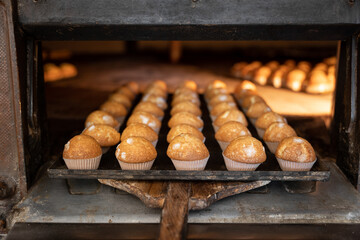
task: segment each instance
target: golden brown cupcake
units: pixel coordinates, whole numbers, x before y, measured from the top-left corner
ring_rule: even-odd
[[[160,88],[166,92],[167,92],[167,85],[164,81],[160,80],[156,80],[152,82],[149,86],[149,88],[151,87],[155,87]]]
[[[261,97],[257,95],[250,95],[246,97],[245,97],[242,102],[241,106],[243,109],[245,113],[251,105],[258,102],[265,102],[265,100]]]
[[[290,137],[297,136],[296,132],[295,131],[292,127],[285,123],[272,123],[265,131],[263,137],[263,139],[267,145],[270,151],[275,154],[277,148],[279,143],[285,138]]]
[[[197,116],[201,116],[202,114],[202,113],[199,107],[195,104],[191,102],[187,101],[182,101],[184,102],[179,102],[179,103],[173,106],[170,112],[171,116],[175,115],[176,113],[183,112],[188,112],[193,114]]]
[[[189,95],[193,97],[193,98],[197,98],[198,96],[197,92],[185,87],[180,87],[182,88],[176,88],[173,95],[173,98],[175,98],[181,95]]]
[[[185,80],[184,83],[183,81],[181,85],[180,83],[180,87],[184,87],[192,90],[193,91],[197,91],[197,85],[195,81],[189,80]]]
[[[102,152],[103,154],[107,152],[109,148],[110,147],[115,145],[120,142],[120,133],[112,127],[107,125],[97,124],[99,125],[92,125],[86,128],[82,133],[82,135],[86,135],[94,138],[99,144],[102,148]]]
[[[244,67],[248,65],[248,63],[246,62],[239,62],[235,64],[234,64],[232,68],[231,69],[231,75],[237,78],[241,78],[242,77],[241,72]]]
[[[244,92],[248,91],[249,90],[253,90],[251,91],[255,92],[257,91],[256,86],[255,84],[247,80],[243,80],[245,81],[241,81],[236,87],[234,91],[234,94],[237,99],[243,98]]]
[[[82,170],[93,169],[97,169],[99,165],[102,154],[101,148],[98,142],[93,138],[89,136],[83,135],[77,135],[71,139],[65,144],[63,152],[63,158],[68,169],[77,169]]]
[[[334,91],[334,85],[328,78],[327,74],[324,72],[319,70],[315,70],[310,73],[309,81],[308,84],[306,88],[306,92],[313,94],[319,94],[328,93]]]
[[[306,73],[310,72],[311,68],[311,63],[307,61],[301,61],[297,64],[297,68],[305,72]]]
[[[270,76],[272,72],[272,69],[268,66],[262,66],[255,71],[253,80],[260,85],[266,85]]]
[[[151,142],[154,146],[155,148],[158,141],[158,135],[153,129],[146,125],[141,123],[132,123],[126,127],[122,133],[121,137],[121,141],[125,141],[127,138],[132,137],[142,137],[146,139]]]
[[[110,114],[121,124],[124,120],[127,114],[127,110],[125,106],[123,104],[113,101],[107,101],[100,106],[100,110],[101,110]]]
[[[246,112],[246,115],[249,117],[252,124],[255,124],[257,118],[258,118],[263,114],[271,111],[271,108],[264,102],[256,102],[250,106]]]
[[[236,109],[233,109],[226,111],[221,114],[217,117],[213,123],[213,125],[216,133],[220,127],[224,124],[230,121],[234,121],[242,123],[243,125],[247,127],[248,125],[248,123],[245,116],[244,115],[240,110]]]
[[[128,109],[130,108],[132,104],[131,101],[126,95],[122,94],[115,93],[115,94],[110,95],[109,99],[110,101],[114,101],[122,104]]]
[[[284,79],[285,81],[285,77],[287,74],[291,69],[292,68],[286,65],[282,65],[277,69],[276,69],[270,78],[270,82],[272,86],[276,88],[280,88],[284,86],[285,86]]]
[[[134,100],[135,96],[136,96],[129,87],[128,87],[124,85],[125,86],[122,86],[118,89],[116,90],[116,94],[122,94],[128,97],[131,101]]]
[[[203,122],[200,117],[198,117],[195,115],[191,113],[187,112],[181,112],[174,114],[170,119],[167,125],[171,128],[181,124],[187,124],[192,126],[200,130],[201,131],[203,127]]]
[[[178,95],[172,99],[171,106],[174,106],[181,102],[188,101],[193,103],[197,106],[200,107],[200,101],[197,95],[196,97],[186,94],[187,95],[181,94],[183,95]]]
[[[208,104],[210,100],[211,99],[216,96],[220,94],[228,94],[228,90],[225,88],[216,88],[212,89],[205,93],[205,98],[207,102]]]
[[[129,118],[127,122],[127,126],[128,126],[133,123],[141,123],[146,125],[153,129],[158,135],[161,125],[161,122],[159,121],[157,117],[152,114],[151,113],[138,111],[139,112],[134,112]]]
[[[297,92],[302,90],[303,84],[306,78],[306,73],[302,70],[298,69],[294,69],[288,73],[286,81],[286,87],[292,90]]]
[[[120,165],[122,170],[150,170],[157,156],[156,150],[152,143],[144,138],[140,137],[130,137],[123,141],[118,145],[116,150],[115,155]]]
[[[215,80],[210,84],[208,85],[205,91],[205,94],[213,89],[221,88],[226,89],[227,87],[226,83],[220,80]]]
[[[196,128],[190,125],[186,124],[179,124],[170,129],[170,130],[167,136],[167,142],[169,143],[177,136],[183,134],[189,134],[193,135],[198,138],[202,141],[204,142],[205,140],[205,138],[203,134]]]
[[[245,67],[243,68],[241,73],[242,77],[247,79],[251,79],[253,74],[257,68],[261,67],[262,63],[258,61],[254,61],[252,62]]]
[[[255,138],[248,136],[242,136],[237,138],[230,142],[230,143],[223,153],[223,155],[227,169],[230,171],[253,171],[262,163],[266,161],[266,156],[265,149],[261,142]]]
[[[304,139],[299,137],[290,137],[282,140],[279,145],[276,151],[275,155],[282,170],[285,171],[309,171],[312,167],[316,161],[316,155],[314,150],[310,143]]]
[[[251,136],[251,134],[249,130],[241,123],[239,122],[231,121],[222,125],[216,133],[215,138],[218,142],[222,150],[224,151],[231,141],[241,136]]]
[[[199,139],[193,135],[189,134],[181,134],[173,139],[170,143],[167,150],[167,155],[172,161],[174,165],[177,170],[204,170],[208,160],[209,156],[209,152],[204,143]]]
[[[210,116],[213,122],[220,114],[221,114],[226,111],[229,110],[233,109],[237,109],[236,104],[232,102],[222,102],[217,104],[211,109],[210,114]]]
[[[255,126],[260,137],[263,138],[264,133],[265,131],[272,123],[277,122],[281,122],[286,123],[286,119],[284,118],[280,115],[274,112],[268,112],[266,113],[265,113],[258,118],[255,123]]]
[[[108,125],[114,128],[118,131],[120,126],[120,123],[111,115],[106,112],[98,110],[89,114],[85,122],[85,126],[86,128],[92,125],[99,124],[103,124]]]
[[[139,92],[139,88],[140,88],[138,83],[133,81],[131,81],[125,84],[125,86],[126,86],[132,91],[134,95],[137,95]]]
[[[224,102],[231,102],[235,103],[235,102],[232,96],[228,94],[221,94],[217,95],[210,99],[208,106],[209,106],[210,110],[216,105],[219,103]]]
[[[160,96],[165,99],[166,99],[168,94],[167,94],[166,90],[165,92],[162,88],[154,87],[150,87],[152,88],[148,88],[144,91],[144,95],[155,95]]]
[[[163,110],[167,108],[167,104],[165,98],[162,97],[162,96],[150,94],[148,95],[149,94],[145,95],[144,95],[141,101],[147,102],[151,102],[155,104],[160,108]]]
[[[139,102],[139,104],[134,108],[133,113],[141,111],[144,112],[148,112],[152,114],[157,117],[160,121],[163,119],[164,115],[164,111],[160,108],[154,103],[150,102]]]

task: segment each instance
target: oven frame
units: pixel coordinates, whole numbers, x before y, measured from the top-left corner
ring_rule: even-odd
[[[228,0],[225,5],[221,0],[190,0],[182,1],[170,0],[148,1],[144,0],[122,1],[107,0],[97,1],[15,0],[0,0],[0,30],[4,39],[0,42],[0,53],[4,60],[0,62],[0,68],[5,72],[0,82],[0,95],[8,101],[1,101],[0,126],[6,126],[5,130],[0,131],[0,138],[10,140],[1,142],[0,151],[0,229],[6,227],[2,220],[15,204],[26,195],[28,189],[35,180],[37,172],[46,161],[47,144],[46,118],[41,48],[41,41],[48,40],[266,40],[339,40],[338,47],[337,80],[331,129],[331,138],[337,150],[337,164],[356,188],[360,189],[359,173],[360,119],[359,50],[360,14],[360,2],[352,0],[302,0],[290,1],[284,0],[248,1]]]

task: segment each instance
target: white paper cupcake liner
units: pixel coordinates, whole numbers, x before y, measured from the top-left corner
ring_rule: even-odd
[[[295,162],[284,160],[280,158],[277,158],[278,164],[279,162],[280,168],[284,171],[309,171],[312,167],[316,161],[318,159],[314,159],[316,160],[312,162],[304,162],[306,163],[299,162]]]
[[[257,119],[255,118],[249,118],[250,122],[255,126],[255,123]]]
[[[232,160],[223,155],[223,156],[227,170],[230,171],[252,171],[256,170],[256,168],[261,164],[259,163],[254,164],[248,163],[243,163]]]
[[[118,160],[119,163],[122,170],[150,170],[155,160],[150,161],[141,163],[128,163]]]
[[[263,138],[265,131],[264,129],[258,128],[256,127],[257,132],[260,138]]]
[[[199,171],[204,170],[208,161],[209,157],[199,160],[191,161],[183,161],[179,160],[171,159],[177,171],[178,170],[186,170],[190,171],[192,170]]]
[[[210,115],[210,117],[213,123],[216,119],[218,117],[216,116]]]
[[[126,116],[120,116],[116,117],[116,119],[120,124],[121,126],[123,124],[125,117]]]
[[[88,170],[97,169],[99,166],[101,158],[102,155],[99,155],[98,157],[86,159],[66,159],[64,158],[65,163],[68,169],[81,170]]]
[[[219,127],[214,124],[212,124],[212,125],[216,134],[217,130],[218,132]]]
[[[277,148],[279,144],[279,142],[269,142],[265,141],[265,142],[267,145],[271,153],[275,154]]]
[[[217,143],[218,142],[223,152],[224,150],[225,152],[225,150],[230,143],[231,142],[219,141],[218,139]]]
[[[156,147],[158,140],[159,139],[156,140],[152,142],[150,143],[152,143],[154,147]]]
[[[120,122],[118,125],[114,127],[115,129],[115,130],[119,132],[119,131],[121,124]]]
[[[103,154],[107,153],[110,148],[111,147],[101,147],[102,151],[102,155]]]

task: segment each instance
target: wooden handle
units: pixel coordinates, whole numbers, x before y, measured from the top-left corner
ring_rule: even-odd
[[[186,232],[186,225],[189,208],[189,200],[191,189],[191,183],[187,182],[169,182],[168,188],[162,212],[161,218],[161,222],[159,240],[166,240],[170,239],[175,240],[184,239]]]

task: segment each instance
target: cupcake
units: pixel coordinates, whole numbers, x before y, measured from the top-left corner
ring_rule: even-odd
[[[153,129],[158,135],[161,126],[161,122],[152,114],[151,113],[138,111],[139,112],[134,112],[129,118],[127,122],[127,126],[128,126],[133,123],[141,123],[146,125]]]
[[[160,108],[163,110],[167,108],[167,104],[165,99],[162,97],[158,95],[149,94],[145,94],[147,95],[144,95],[141,101],[146,102],[151,102],[155,104]]]
[[[167,92],[167,85],[164,81],[160,80],[156,80],[152,82],[149,86],[149,88],[154,87],[159,88],[166,92]]]
[[[209,100],[216,96],[222,94],[228,94],[228,90],[225,88],[216,88],[212,89],[207,92],[206,91],[205,98],[207,102],[211,101]]]
[[[201,116],[202,114],[202,113],[198,106],[195,104],[191,102],[187,101],[182,101],[184,102],[179,102],[179,103],[173,106],[170,112],[171,116],[175,115],[176,113],[183,112],[188,112],[193,114],[197,116]]]
[[[135,94],[133,95],[137,95],[139,92],[139,84],[137,82],[131,81],[125,84],[125,86],[126,86]]]
[[[221,126],[218,130],[215,135],[215,138],[218,142],[222,150],[224,151],[231,141],[241,136],[251,136],[250,132],[242,123],[233,121],[229,121]]]
[[[243,104],[243,102],[246,97],[256,95],[258,94],[257,91],[256,91],[249,89],[245,89],[240,92],[236,94],[236,97],[237,101],[241,107]]]
[[[246,115],[250,118],[250,122],[253,124],[255,124],[256,120],[262,115],[267,112],[271,112],[271,108],[264,102],[257,102],[253,104],[247,109]]]
[[[182,95],[188,95],[194,98],[198,98],[198,96],[197,92],[190,89],[189,88],[181,87],[182,88],[178,88],[174,91],[173,98],[175,98]]]
[[[211,109],[210,114],[210,116],[213,122],[221,113],[222,113],[229,110],[233,109],[237,109],[236,104],[232,102],[222,102],[217,104]]]
[[[230,171],[253,171],[262,163],[266,161],[266,155],[265,150],[261,142],[255,138],[248,136],[243,136],[237,138],[230,142],[227,148],[224,150],[223,155],[225,162],[226,168]]]
[[[198,107],[200,107],[200,101],[198,97],[199,96],[194,97],[190,95],[186,94],[187,95],[182,94],[177,96],[172,99],[171,106],[174,106],[181,102],[188,101],[193,103]]]
[[[184,81],[183,81],[181,85],[180,86],[180,87],[184,87],[196,92],[197,90],[197,85],[195,81],[190,80],[186,80]]]
[[[118,131],[119,130],[120,124],[114,117],[106,112],[98,110],[89,114],[85,122],[85,128],[86,128],[92,125],[99,124],[103,124],[108,125],[114,128]]]
[[[116,93],[111,95],[110,95],[109,99],[110,101],[114,101],[124,105],[127,109],[131,109],[130,108],[132,104],[131,101],[127,96],[123,94]]]
[[[121,86],[120,88],[116,90],[116,94],[122,94],[128,97],[131,101],[134,100],[135,96],[135,95],[129,87],[125,86]]]
[[[232,121],[240,122],[241,123],[245,126],[247,127],[248,125],[248,123],[245,116],[244,115],[240,110],[236,109],[233,109],[226,111],[221,114],[217,117],[213,123],[213,125],[216,133],[220,127],[227,122]]]
[[[158,135],[153,129],[146,125],[141,123],[132,123],[126,127],[122,133],[121,137],[121,141],[125,141],[127,138],[132,137],[142,137],[144,138],[153,144],[153,145],[155,148],[158,141]]]
[[[220,89],[218,88],[226,89],[227,87],[226,83],[220,80],[216,80],[214,81],[210,84],[208,86],[205,91],[205,95],[209,94],[207,93],[209,92],[213,89]]]
[[[166,90],[165,92],[162,88],[154,87],[150,87],[152,88],[149,88],[144,91],[144,95],[155,95],[160,96],[165,99],[166,99],[168,94],[167,94]]]
[[[236,87],[234,91],[234,94],[237,99],[242,98],[242,95],[243,97],[245,91],[249,91],[250,90],[254,92],[256,92],[256,85],[253,83],[247,80],[241,81]]]
[[[168,123],[168,126],[171,128],[181,124],[187,124],[192,126],[200,130],[201,131],[203,127],[203,122],[200,117],[198,117],[195,115],[191,113],[185,112],[181,112],[177,113],[171,117]]]
[[[295,131],[292,127],[285,123],[272,123],[265,131],[263,137],[263,138],[271,153],[275,154],[277,148],[279,143],[284,139],[288,137],[292,137],[297,136],[296,132]]]
[[[294,69],[288,73],[286,81],[286,87],[292,90],[297,92],[302,90],[303,84],[306,78],[306,72],[300,69]]]
[[[172,161],[177,171],[178,170],[204,170],[210,155],[208,150],[203,142],[199,139],[193,135],[189,134],[181,134],[173,139],[170,143],[167,150],[167,155]]]
[[[263,102],[265,103],[264,99],[261,97],[257,95],[250,95],[246,97],[245,97],[242,102],[241,106],[245,113],[246,113],[249,107],[253,104],[259,102]]]
[[[110,114],[121,124],[124,120],[127,114],[127,110],[125,106],[123,104],[113,101],[107,101],[100,106],[100,110],[101,110]]]
[[[233,97],[231,95],[227,94],[221,94],[217,95],[210,99],[208,106],[211,111],[213,107],[219,103],[226,102],[231,102],[235,103]]]
[[[157,156],[156,150],[152,143],[144,138],[140,137],[130,137],[123,141],[119,144],[116,149],[115,155],[119,163],[122,170],[150,170]]]
[[[270,76],[272,72],[272,69],[268,66],[261,66],[261,67],[257,69],[254,73],[253,81],[260,85],[266,85]]]
[[[173,139],[179,135],[184,134],[190,134],[196,137],[200,140],[204,142],[205,140],[205,138],[203,134],[196,128],[190,125],[186,124],[179,124],[170,129],[170,130],[167,136],[167,142],[170,143]]]
[[[142,112],[147,112],[152,114],[157,117],[160,121],[163,119],[164,115],[164,111],[160,108],[154,103],[150,102],[139,102],[139,104],[134,108],[133,113],[141,111]]]
[[[83,135],[77,135],[71,139],[65,144],[63,154],[63,158],[68,169],[87,170],[93,169],[97,169],[99,166],[102,154],[101,148],[98,142],[93,138],[89,136]]]
[[[98,142],[102,149],[102,154],[106,153],[109,149],[109,147],[113,146],[119,143],[120,141],[120,133],[112,127],[105,125],[97,124],[99,125],[92,125],[86,128],[82,133],[82,135],[86,135],[92,137]]]
[[[256,120],[255,125],[257,131],[261,139],[262,138],[263,138],[264,133],[267,128],[273,123],[275,122],[279,122],[286,123],[286,119],[284,118],[280,115],[274,112],[267,112],[262,115]]]
[[[309,171],[312,167],[316,161],[316,155],[314,150],[310,143],[304,139],[299,137],[290,137],[282,140],[279,145],[276,151],[275,155],[282,170],[285,171]]]

